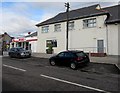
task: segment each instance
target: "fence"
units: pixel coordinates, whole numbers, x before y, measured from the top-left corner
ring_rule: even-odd
[[[93,55],[93,57],[95,53],[95,56],[103,56],[106,55],[106,47],[102,48],[94,47],[80,47],[78,48],[69,48],[69,50],[78,50],[83,51],[89,54],[89,55]],[[101,55],[101,54],[102,54],[103,55]]]

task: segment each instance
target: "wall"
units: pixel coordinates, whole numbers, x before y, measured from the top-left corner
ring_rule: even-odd
[[[50,25],[49,26],[49,32],[47,33],[41,33],[41,27],[38,28],[38,43],[37,48],[38,52],[42,53],[46,53],[46,48],[47,50],[46,44],[46,40],[56,39],[57,41],[57,48],[54,48],[54,53],[56,53],[60,51],[65,50],[65,42],[66,44],[65,39],[65,35],[66,37],[65,33],[66,29],[65,31],[65,23],[63,23],[65,22],[61,23],[61,27],[62,27],[60,32],[54,32],[54,24]]]
[[[37,52],[37,41],[32,41],[28,43],[31,44],[31,48],[32,52]]]
[[[70,31],[69,32],[69,49],[76,49],[83,50],[89,52],[97,52],[97,40],[104,40],[104,52],[107,53],[107,52],[112,55],[114,55],[118,54],[118,49],[117,44],[118,40],[118,32],[117,25],[110,25],[108,26],[108,30],[109,34],[108,32],[107,34],[107,29],[104,23],[107,16],[105,15],[101,16],[99,16],[91,17],[89,18],[96,18],[97,20],[97,26],[93,28],[83,28],[83,20],[86,19],[90,19],[88,18],[81,19],[77,20],[74,20],[75,24],[74,30]],[[41,27],[38,28],[38,39],[37,48],[38,52],[42,53],[46,53],[46,40],[55,39],[57,40],[57,48],[54,48],[54,53],[57,53],[66,49],[66,22],[62,22],[61,24],[62,30],[61,32],[54,32],[54,24],[49,25],[49,32],[47,33],[41,33]],[[107,35],[108,33],[108,38],[107,40]],[[115,38],[111,38],[111,36],[113,37]],[[115,46],[116,44],[117,46]],[[115,36],[112,36],[113,35]],[[108,44],[110,45],[107,45]]]
[[[104,24],[104,20],[106,19],[106,16],[98,16],[96,17],[90,17],[92,18],[96,18],[97,20],[97,24],[96,24],[97,26],[93,28],[83,28],[83,21],[84,19],[78,20],[75,21],[75,28],[72,32],[71,30],[69,36],[69,40],[70,44],[69,45],[71,49],[78,49],[83,50],[87,52],[97,52],[97,40],[104,40],[105,53],[106,51],[106,45],[107,47],[106,42],[106,28]],[[85,18],[85,19],[89,19],[90,18]]]
[[[108,50],[108,54],[111,55],[120,55],[120,53],[118,53],[118,33],[119,29],[118,28],[120,25],[120,24],[109,24],[108,27],[108,48],[109,46]]]

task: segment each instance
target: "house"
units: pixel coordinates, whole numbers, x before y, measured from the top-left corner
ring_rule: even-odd
[[[71,50],[80,50],[91,53],[91,54],[96,55],[102,53],[100,54],[115,55],[120,55],[119,49],[118,46],[118,33],[119,35],[118,27],[120,27],[120,17],[118,13],[119,9],[120,9],[120,5],[117,5],[103,8],[99,10],[98,10],[95,8],[99,6],[99,4],[95,4],[97,5],[94,5],[70,11],[69,14],[69,22],[68,41],[68,49]],[[66,20],[67,20],[66,16],[67,16],[66,12],[62,12],[64,13],[60,13],[54,17],[47,20],[36,25],[38,28],[38,46],[37,48],[38,52],[42,53],[46,53],[46,49],[48,48],[48,44],[50,43],[53,45],[54,53],[57,53],[61,51],[66,50]]]
[[[10,46],[10,42],[11,42],[13,37],[11,37],[8,33],[4,32],[6,33],[0,35],[0,48],[1,46],[0,51],[3,47],[3,51],[5,51],[9,50]]]
[[[36,52],[37,50],[37,32],[35,32],[33,33],[28,35],[24,37],[21,37],[12,39],[12,41],[10,45],[10,48],[15,47],[22,47],[28,50],[32,50],[32,52]]]
[[[29,42],[32,52],[37,52],[37,32],[35,32],[29,35],[25,36],[26,40],[29,41]]]

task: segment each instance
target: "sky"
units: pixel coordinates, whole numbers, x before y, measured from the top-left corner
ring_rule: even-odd
[[[0,21],[1,19],[0,26],[0,34],[6,32],[11,36],[16,37],[21,36],[28,35],[28,32],[34,32],[38,30],[38,29],[35,25],[50,18],[55,16],[56,15],[61,12],[65,12],[66,8],[65,7],[65,1],[70,1],[70,0],[49,0],[49,2],[47,2],[48,0],[15,0],[0,0]],[[79,8],[88,6],[96,4],[100,4],[102,8],[103,7],[112,6],[118,4],[118,1],[120,0],[114,0],[114,2],[111,2],[107,0],[84,0],[84,2],[81,2],[81,0],[74,0],[74,2],[71,0],[71,1],[70,4],[70,10],[78,9]]]

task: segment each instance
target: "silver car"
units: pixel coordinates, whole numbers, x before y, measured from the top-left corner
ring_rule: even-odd
[[[10,57],[15,57],[20,58],[27,57],[31,57],[31,51],[29,50],[24,50],[26,49],[19,47],[15,47],[17,48],[11,48],[8,53]]]

